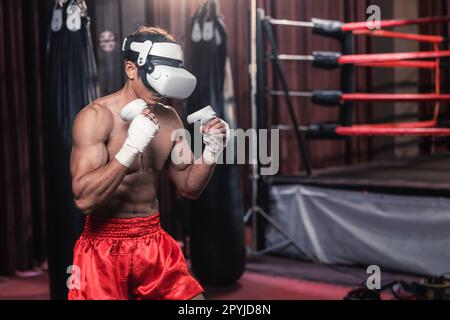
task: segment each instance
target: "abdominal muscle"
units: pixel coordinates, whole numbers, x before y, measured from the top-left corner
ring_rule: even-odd
[[[136,172],[127,174],[120,185],[108,201],[100,207],[93,211],[93,215],[116,218],[123,218],[146,217],[159,213],[159,206],[157,198],[157,188],[158,174],[154,172]]]

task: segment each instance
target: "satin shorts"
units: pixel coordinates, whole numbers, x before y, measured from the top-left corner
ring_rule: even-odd
[[[160,300],[190,300],[205,291],[197,280],[189,273],[187,265],[179,244],[161,228],[159,214],[150,217],[123,219],[87,216],[83,233],[75,244],[72,271],[68,297],[69,300],[139,300],[143,299]]]

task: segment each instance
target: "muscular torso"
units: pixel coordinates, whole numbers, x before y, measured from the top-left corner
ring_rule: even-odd
[[[157,105],[149,107],[158,119],[160,127],[160,131],[152,141],[143,154],[135,160],[133,164],[128,170],[126,175],[120,185],[106,203],[96,209],[92,214],[111,217],[121,217],[121,218],[152,215],[159,212],[159,207],[157,197],[159,175],[171,153],[174,143],[171,139],[171,135],[174,129],[174,115],[172,110],[165,106],[161,105]],[[107,158],[103,160],[106,163],[112,160],[122,146],[126,138],[129,124],[121,119],[113,97],[107,97],[96,101],[101,105],[110,109],[113,115],[113,123],[111,131],[105,143],[107,151]]]

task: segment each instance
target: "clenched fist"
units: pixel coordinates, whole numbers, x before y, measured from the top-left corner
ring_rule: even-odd
[[[126,139],[121,149],[115,157],[120,163],[126,167],[130,167],[131,165],[139,154],[143,153],[152,140],[159,131],[159,124],[154,114],[147,108],[133,119],[128,130]]]
[[[213,164],[217,162],[218,158],[229,142],[230,138],[230,132],[229,125],[224,121],[218,118],[214,118],[205,125],[200,128],[203,135],[203,140],[205,147],[203,154],[203,158],[207,164]]]

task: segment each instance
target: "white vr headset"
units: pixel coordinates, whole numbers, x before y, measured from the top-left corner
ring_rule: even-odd
[[[134,55],[139,54],[137,59],[133,59],[137,64],[140,70],[140,75],[143,82],[146,87],[157,92],[162,96],[170,98],[181,99],[186,99],[192,94],[196,86],[197,81],[196,77],[187,71],[183,66],[184,57],[182,49],[178,44],[170,42],[153,42],[149,40],[142,42],[137,42],[127,38],[123,41],[122,52],[131,51]]]

